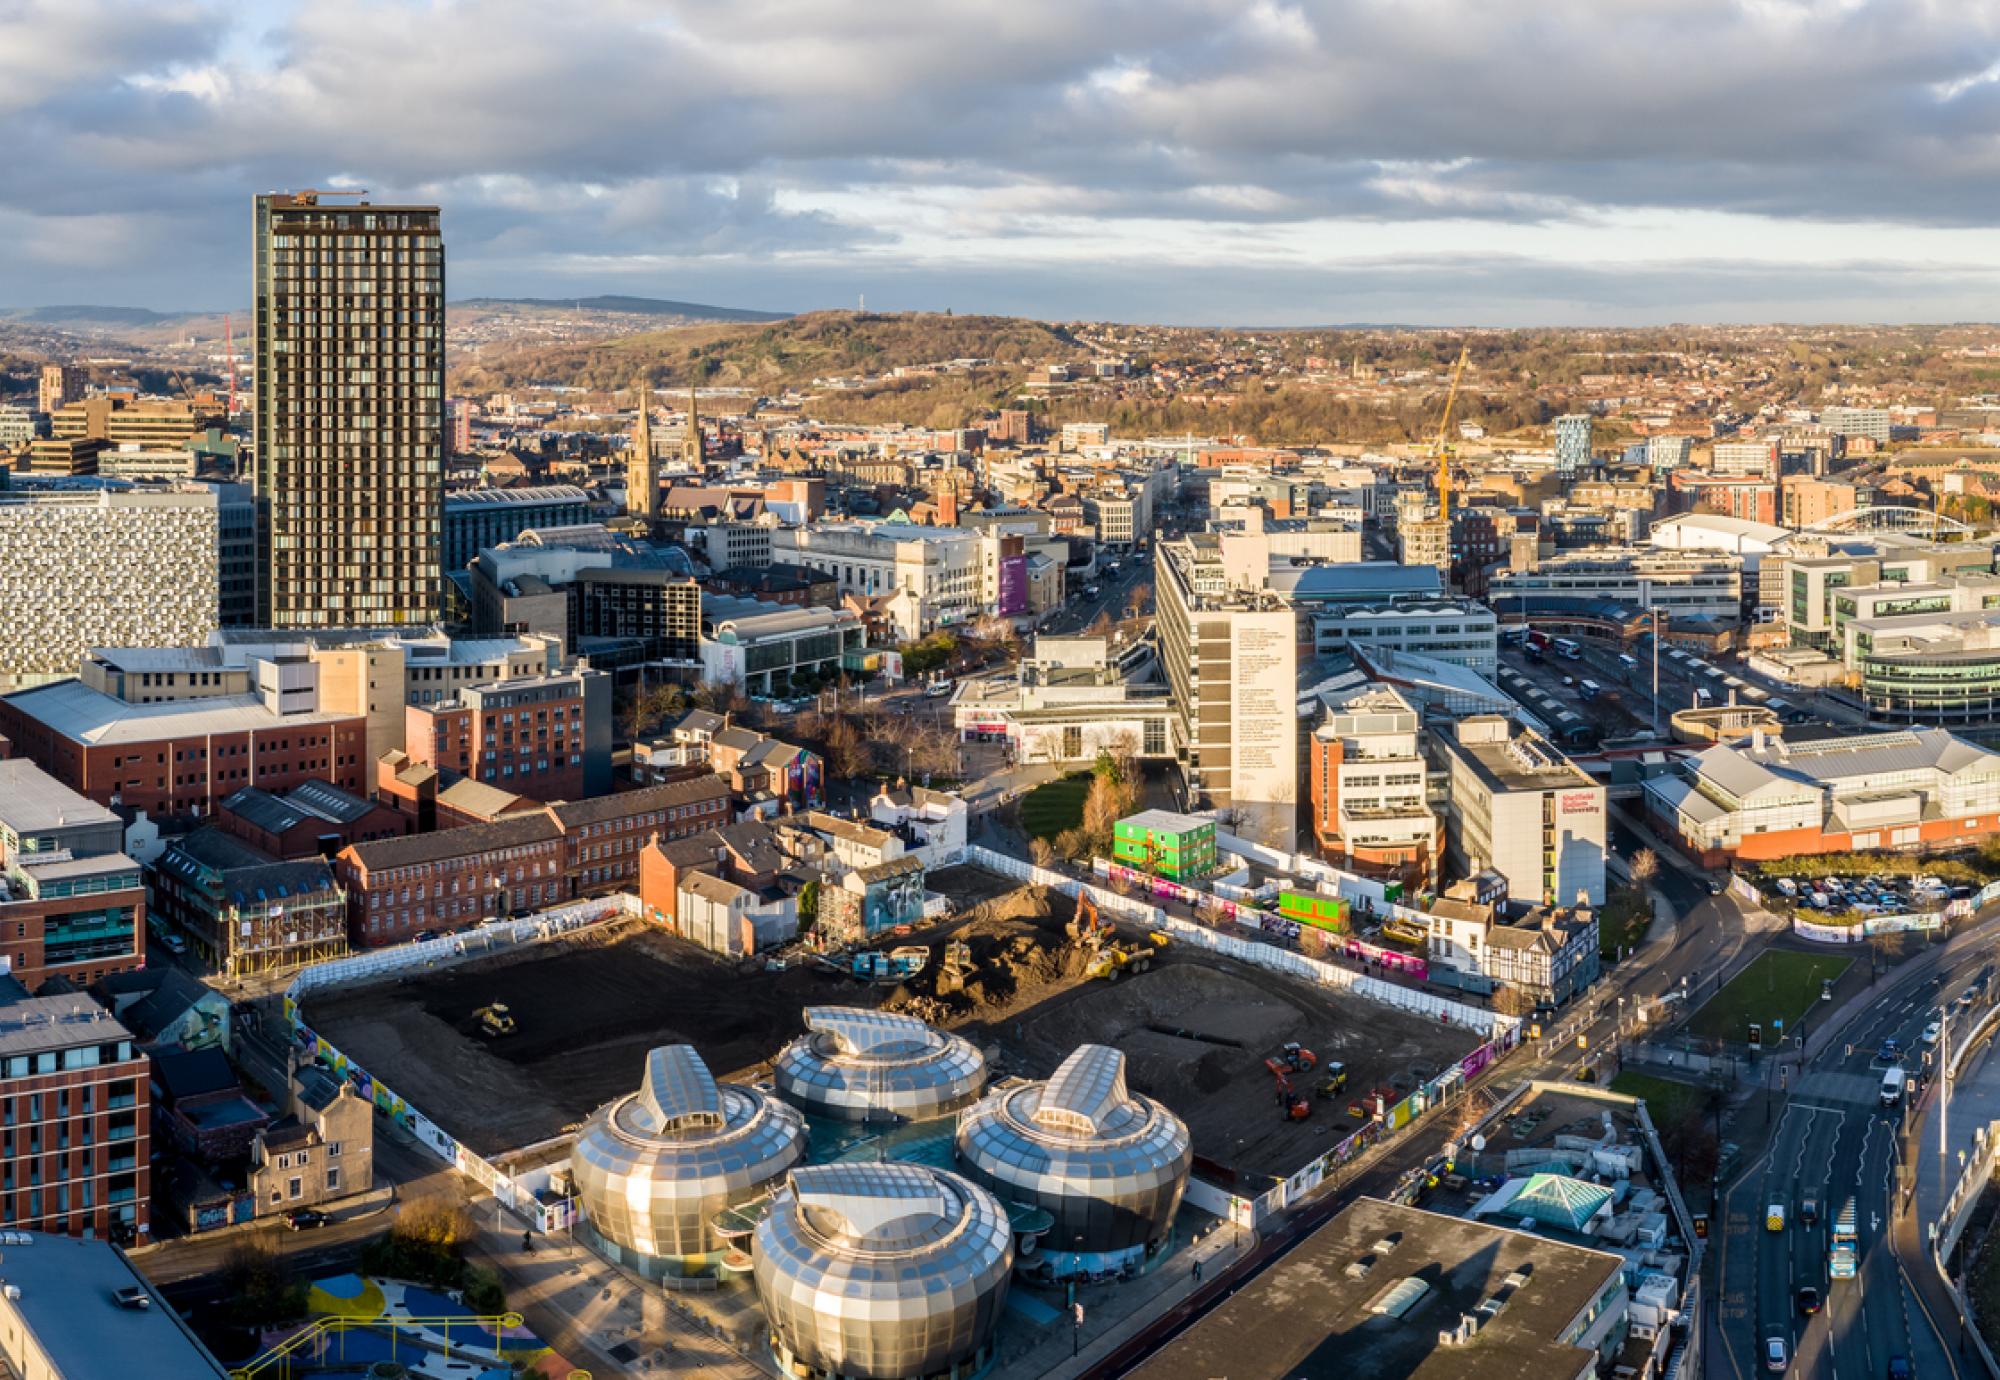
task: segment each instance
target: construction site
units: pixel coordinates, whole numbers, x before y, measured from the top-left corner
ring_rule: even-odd
[[[628,921],[505,954],[368,985],[312,991],[302,1004],[305,1023],[475,1152],[490,1158],[559,1135],[629,1088],[648,1050],[667,1043],[690,1043],[720,1079],[762,1079],[780,1048],[803,1030],[805,1006],[850,1005],[904,1013],[973,1041],[1002,1073],[1045,1078],[1080,1044],[1097,1042],[1126,1052],[1132,1089],[1159,1099],[1187,1122],[1204,1176],[1249,1192],[1291,1173],[1359,1128],[1378,1099],[1391,1103],[1480,1043],[1475,1032],[1232,962],[1139,928],[1115,927],[1055,891],[1017,884],[972,866],[933,873],[930,886],[958,903],[950,919],[916,934],[885,937],[872,953],[837,965],[789,952],[780,967],[760,961],[728,962],[666,933]]]

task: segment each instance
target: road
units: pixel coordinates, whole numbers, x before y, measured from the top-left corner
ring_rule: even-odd
[[[1934,1054],[1923,1042],[1924,1029],[1994,960],[1994,936],[1967,936],[1965,940],[1921,954],[1884,978],[1857,1011],[1813,1037],[1820,1047],[1800,1063],[1794,1055],[1778,1066],[1776,1126],[1765,1154],[1753,1161],[1725,1192],[1720,1248],[1720,1365],[1739,1378],[1761,1370],[1767,1338],[1781,1336],[1794,1353],[1794,1371],[1840,1378],[1882,1375],[1892,1354],[1910,1357],[1917,1375],[1958,1375],[1951,1326],[1912,1287],[1908,1271],[1929,1268],[1920,1258],[1900,1258],[1890,1238],[1893,1198],[1907,1170],[1918,1119],[1903,1108],[1884,1108],[1878,1095],[1886,1064],[1876,1057],[1881,1041],[1894,1037],[1907,1053],[1905,1067],[1921,1073]],[[1856,1202],[1861,1261],[1856,1279],[1833,1281],[1826,1272],[1831,1218],[1849,1196]],[[1818,1288],[1826,1304],[1817,1316],[1801,1316],[1796,1301],[1799,1287]],[[1810,1196],[1822,1204],[1818,1223],[1799,1222],[1799,1203]],[[1767,1208],[1782,1204],[1787,1221],[1783,1231],[1767,1231]]]
[[[1121,569],[1114,574],[1102,574],[1091,582],[1101,590],[1097,596],[1087,596],[1080,591],[1037,630],[1043,635],[1064,636],[1082,633],[1103,614],[1108,613],[1113,621],[1119,621],[1135,586],[1144,583],[1150,586],[1153,572],[1150,559],[1133,555],[1121,557]],[[1139,603],[1140,615],[1151,615],[1153,606],[1150,594]]]

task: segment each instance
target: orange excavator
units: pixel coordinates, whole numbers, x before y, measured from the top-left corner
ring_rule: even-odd
[[[1317,1063],[1314,1053],[1293,1042],[1284,1046],[1279,1055],[1266,1058],[1265,1063],[1275,1079],[1277,1103],[1287,1121],[1301,1121],[1311,1116],[1312,1102],[1294,1089],[1290,1074],[1310,1071]]]

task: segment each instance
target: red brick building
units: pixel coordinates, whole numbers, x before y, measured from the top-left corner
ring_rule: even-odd
[[[1780,510],[1778,485],[1775,481],[1749,477],[1714,476],[1697,471],[1683,469],[1671,472],[1669,482],[1674,494],[1676,511],[1710,513],[1773,525],[1777,523]]]
[[[367,790],[366,720],[359,716],[310,712],[279,714],[254,695],[134,705],[69,680],[0,697],[0,729],[13,743],[17,756],[27,757],[60,782],[100,804],[142,809],[155,818],[213,814],[222,800],[249,785],[283,792],[310,780],[327,780],[357,795]]]
[[[0,980],[0,1201],[0,1226],[141,1242],[149,1237],[150,1090],[148,1057],[134,1050],[132,1034],[90,997],[78,993],[46,998],[21,998],[17,984]]]
[[[348,896],[351,940],[359,946],[403,942],[426,930],[452,931],[508,915],[523,914],[583,895],[635,886],[641,850],[648,838],[683,839],[721,825],[728,820],[730,792],[726,782],[712,775],[556,805],[489,823],[355,845],[340,852],[334,869]]]
[[[282,860],[328,855],[347,844],[403,835],[414,830],[414,821],[399,812],[347,792],[324,781],[308,781],[281,795],[258,787],[248,787],[225,798],[217,808],[216,823],[221,829],[261,852]]]
[[[466,687],[451,701],[406,707],[406,741],[409,760],[447,775],[471,779],[540,800],[571,799],[590,793],[585,771],[587,699],[584,673],[512,681],[484,687]]]

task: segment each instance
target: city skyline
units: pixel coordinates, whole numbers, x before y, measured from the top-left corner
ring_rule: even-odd
[[[377,200],[445,205],[454,220],[454,288],[461,296],[647,295],[779,311],[852,306],[1207,324],[1306,325],[1346,322],[1489,325],[2000,319],[2000,255],[1987,236],[2000,7],[1702,3],[1544,9],[1442,4],[1392,12],[1361,4],[1008,7],[1004,13],[651,9],[592,2],[551,14],[529,5],[374,6],[371,15],[303,0],[222,10],[202,4],[31,6],[0,22],[12,83],[0,104],[27,160],[0,211],[15,251],[0,272],[0,302],[26,307],[74,301],[188,310],[242,306],[243,193],[344,185],[369,188]]]

